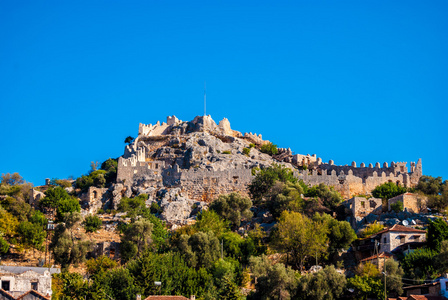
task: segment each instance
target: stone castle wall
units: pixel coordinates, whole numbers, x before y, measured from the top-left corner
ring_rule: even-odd
[[[208,131],[212,133],[236,136],[236,132],[231,129],[228,119],[222,120],[217,126],[210,116],[199,116],[190,122],[181,122],[174,116],[169,116],[166,123],[151,125],[139,124],[139,135],[131,145],[126,146],[125,153],[118,161],[117,181],[127,186],[141,185],[145,187],[161,188],[166,187],[181,187],[183,193],[191,199],[199,201],[210,201],[218,195],[237,191],[247,194],[247,186],[252,180],[251,170],[241,165],[235,166],[229,163],[228,169],[224,171],[191,167],[180,162],[167,154],[166,160],[155,160],[149,155],[160,147],[166,146],[173,137],[179,141],[177,147],[185,136],[179,135],[172,135],[178,131],[169,131],[185,125],[186,130],[192,128],[196,131]],[[279,153],[274,157],[276,161],[291,163],[296,166],[295,175],[311,186],[322,183],[332,186],[346,198],[361,194],[368,194],[377,186],[387,182],[392,182],[408,187],[416,186],[422,174],[422,164],[420,158],[417,163],[411,162],[409,171],[406,162],[393,163],[385,163],[381,166],[378,162],[367,166],[362,162],[359,167],[353,161],[351,165],[337,166],[331,159],[327,164],[315,155],[307,155],[293,154],[291,149],[279,149]],[[246,133],[243,138],[260,145],[268,141],[263,141],[261,135]]]

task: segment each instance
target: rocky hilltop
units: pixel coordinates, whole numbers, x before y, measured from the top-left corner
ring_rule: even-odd
[[[124,155],[118,159],[117,182],[109,189],[90,188],[86,199],[91,212],[103,206],[107,201],[115,209],[123,196],[130,197],[145,193],[149,196],[147,204],[157,202],[163,211],[161,216],[170,223],[186,223],[197,212],[220,195],[235,192],[247,194],[247,185],[252,181],[254,168],[262,168],[278,163],[293,169],[295,176],[311,186],[323,183],[333,187],[347,199],[354,195],[370,193],[376,186],[386,182],[393,182],[408,187],[415,187],[422,174],[422,164],[420,158],[417,163],[411,162],[409,172],[406,162],[377,163],[366,166],[363,162],[358,167],[355,161],[351,165],[337,166],[331,159],[327,164],[315,155],[293,154],[291,150],[279,148],[277,154],[269,155],[260,151],[261,147],[269,142],[262,139],[261,134],[243,133],[231,129],[230,122],[224,118],[218,124],[209,116],[196,116],[192,121],[182,121],[173,116],[168,116],[166,122],[146,125],[140,123],[138,136],[125,148]]]
[[[199,207],[215,199],[218,195],[230,193],[236,191],[247,195],[247,186],[252,180],[252,169],[256,167],[266,167],[277,161],[273,157],[259,151],[259,147],[269,141],[263,141],[261,135],[249,133],[244,134],[231,129],[229,121],[225,118],[216,124],[210,116],[198,116],[194,120],[184,122],[173,116],[167,118],[167,122],[147,125],[140,124],[138,137],[130,145],[126,146],[124,155],[119,158],[118,165],[116,190],[125,190],[126,195],[145,193],[149,195],[149,201],[155,201],[161,199],[161,206],[164,211],[163,215],[166,220],[179,219],[179,210],[184,218],[188,218],[191,211],[187,207]],[[116,193],[118,198],[122,193]]]

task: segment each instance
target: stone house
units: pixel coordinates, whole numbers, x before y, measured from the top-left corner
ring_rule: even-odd
[[[0,266],[0,286],[2,290],[14,298],[12,299],[18,299],[18,297],[26,297],[21,299],[41,299],[36,296],[36,293],[29,293],[30,291],[34,291],[41,295],[46,296],[51,294],[51,274],[56,273],[60,273],[60,269],[54,268],[23,267],[21,266]],[[5,299],[10,299],[5,296],[1,296]]]
[[[372,264],[377,266],[380,272],[383,270],[385,261],[388,259],[393,258],[393,255],[389,253],[383,252],[378,255],[374,255],[361,260],[360,262],[364,264],[368,262]]]
[[[436,296],[439,296],[448,297],[447,284],[448,286],[448,278],[442,278],[434,282],[419,285],[409,286],[403,287],[404,295],[408,297],[412,295]],[[415,298],[418,299],[420,298]]]
[[[374,198],[372,197],[368,199],[364,197],[353,197],[347,201],[347,203],[350,207],[352,214],[355,218],[360,217],[358,218],[363,218],[370,214],[370,213],[377,214],[381,214],[382,212],[382,199],[378,198]]]
[[[375,249],[376,245],[377,245],[379,253],[386,252],[390,253],[399,251],[404,245],[408,244],[421,243],[426,241],[426,231],[412,228],[397,224],[387,229],[381,231],[366,238],[358,240],[353,243],[353,248],[355,252],[355,257],[359,260],[361,260],[376,254]]]
[[[110,259],[117,260],[119,259],[120,255],[119,251],[119,247],[120,243],[116,242],[99,242],[101,243],[97,243],[94,247],[93,253],[94,257],[98,257],[103,255],[109,257]]]
[[[406,211],[414,213],[419,213],[425,210],[426,210],[427,198],[425,196],[413,193],[404,193],[404,194],[394,197],[388,200],[388,210],[390,211],[392,205],[398,202],[402,202],[403,204],[403,209]]]
[[[380,236],[379,243],[380,243],[379,252],[391,252],[395,250],[399,247],[407,243],[420,242],[426,241],[426,231],[424,230],[416,229],[397,224],[390,228],[382,231],[375,235]]]

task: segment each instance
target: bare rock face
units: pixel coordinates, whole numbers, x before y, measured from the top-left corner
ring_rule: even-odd
[[[160,203],[160,206],[163,211],[161,214],[161,218],[170,224],[184,225],[188,223],[188,221],[194,219],[196,214],[200,212],[206,205],[206,203],[191,200],[183,197],[179,188],[175,188],[170,190],[162,190],[163,197]]]

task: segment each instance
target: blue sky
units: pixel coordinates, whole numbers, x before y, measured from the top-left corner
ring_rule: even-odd
[[[227,116],[234,130],[259,133],[281,147],[290,147],[295,153],[316,154],[325,161],[332,159],[338,164],[413,161],[422,158],[424,174],[448,178],[447,96],[448,92],[448,2],[444,1],[11,1],[0,1],[0,125],[2,129],[0,144],[0,173],[17,172],[36,185],[43,184],[45,178],[77,177],[88,172],[91,162],[119,156],[123,153],[125,136],[137,136],[139,123],[154,123],[173,114],[185,121],[203,113],[203,84],[207,82],[207,111],[216,122]]]

